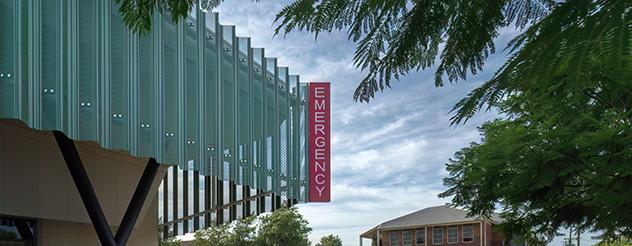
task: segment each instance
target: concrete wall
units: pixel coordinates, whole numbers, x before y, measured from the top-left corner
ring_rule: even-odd
[[[78,223],[64,221],[50,220],[38,220],[38,246],[64,246],[68,245],[97,246],[101,245],[92,224]],[[128,241],[127,245],[140,246],[154,246],[158,245],[158,232],[157,225],[158,221],[157,216],[157,199],[154,199],[148,211],[155,211],[155,213],[148,213],[143,217],[139,219],[135,228]],[[115,233],[118,227],[111,227],[112,232]]]
[[[33,219],[37,220],[40,226],[41,236],[39,240],[44,245],[90,245],[98,241],[85,208],[54,137],[52,132],[34,130],[19,121],[2,119],[0,123],[0,215]],[[87,142],[75,141],[75,144],[103,211],[109,224],[114,227],[118,226],[128,206],[132,195],[149,159],[132,157],[128,152],[106,150],[95,142]],[[158,187],[169,166],[161,166],[154,180],[148,197],[142,209],[133,235],[128,245],[156,245],[158,236],[157,221],[157,193]]]

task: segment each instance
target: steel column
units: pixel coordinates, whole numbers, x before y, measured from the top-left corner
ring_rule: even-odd
[[[152,184],[158,171],[159,165],[154,158],[150,158],[137,185],[137,186],[122,220],[115,236],[115,240],[118,245],[126,245],[130,235],[141,211],[144,203],[151,189]]]

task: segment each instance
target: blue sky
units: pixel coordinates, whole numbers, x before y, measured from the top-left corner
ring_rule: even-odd
[[[313,230],[310,239],[315,243],[322,235],[337,234],[342,238],[345,245],[358,245],[358,235],[376,225],[389,219],[430,206],[442,205],[450,201],[436,196],[445,189],[441,179],[448,175],[443,165],[457,150],[480,138],[476,128],[483,122],[497,116],[492,112],[481,112],[465,125],[454,127],[449,124],[450,110],[457,101],[489,78],[506,59],[506,54],[502,50],[507,41],[518,33],[513,28],[502,31],[497,43],[498,52],[489,58],[483,72],[465,81],[439,88],[433,87],[434,69],[412,73],[393,83],[391,88],[377,95],[376,99],[369,104],[356,103],[352,99],[354,89],[365,73],[356,69],[352,61],[355,44],[349,41],[345,32],[321,34],[317,40],[309,33],[291,33],[285,37],[281,36],[274,37],[272,24],[276,13],[291,1],[278,1],[266,0],[255,3],[244,1],[227,1],[218,8],[221,23],[236,25],[237,36],[251,36],[253,47],[265,47],[267,57],[278,57],[279,66],[289,66],[291,74],[299,74],[302,82],[315,81],[330,81],[332,85],[332,153],[332,203],[298,204],[300,212],[308,219]],[[552,245],[561,245],[558,239]]]

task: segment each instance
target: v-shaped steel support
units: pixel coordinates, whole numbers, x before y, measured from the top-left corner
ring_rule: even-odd
[[[143,205],[151,188],[154,179],[158,171],[159,165],[154,158],[150,158],[139,181],[115,236],[113,234],[106,219],[85,169],[73,141],[60,131],[53,131],[55,138],[67,165],[69,171],[96,232],[102,245],[109,246],[122,246],[126,244],[137,220]]]

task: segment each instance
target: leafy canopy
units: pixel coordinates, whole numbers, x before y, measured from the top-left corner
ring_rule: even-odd
[[[271,214],[263,216],[261,219],[256,240],[259,245],[280,246],[288,245],[301,246],[309,246],[310,244],[308,237],[309,233],[313,230],[308,226],[308,221],[302,217],[295,207],[277,210]]]
[[[549,241],[559,228],[575,225],[581,230],[601,230],[607,235],[632,235],[632,213],[628,213],[632,202],[632,39],[630,33],[632,26],[632,1],[620,0],[599,1],[567,1],[556,6],[548,16],[530,27],[510,44],[515,53],[495,77],[473,92],[457,106],[465,116],[475,113],[464,108],[474,109],[485,100],[491,101],[505,117],[484,124],[480,129],[483,139],[459,151],[447,165],[450,175],[443,180],[448,189],[441,197],[451,197],[454,205],[467,207],[471,213],[488,215],[499,205],[505,220],[501,228],[509,235],[527,235],[532,241]]]
[[[386,1],[366,0],[298,0],[282,10],[277,16],[277,33],[286,33],[297,30],[305,30],[316,34],[338,30],[346,30],[350,40],[357,43],[354,61],[358,68],[368,70],[368,74],[357,87],[354,98],[360,101],[369,102],[376,92],[390,86],[390,82],[412,71],[436,66],[434,84],[440,86],[444,84],[445,76],[451,82],[466,78],[468,72],[475,74],[482,69],[486,58],[495,51],[493,40],[498,36],[498,29],[511,25],[521,28],[538,21],[549,13],[555,4],[553,0],[457,0],[451,1],[429,0],[390,0]]]
[[[260,218],[250,217],[237,220],[229,224],[214,225],[206,229],[197,231],[195,235],[194,245],[199,246],[231,246],[235,245],[246,246],[281,246],[286,245],[309,246],[308,236],[311,231],[307,221],[298,213],[297,209],[292,207],[277,210],[270,214],[261,216]]]
[[[342,241],[339,236],[331,234],[329,235],[323,236],[320,240],[315,246],[343,246]]]

